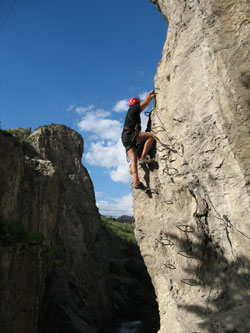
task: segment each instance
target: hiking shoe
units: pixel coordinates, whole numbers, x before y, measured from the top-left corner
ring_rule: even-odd
[[[145,164],[149,164],[153,162],[154,162],[154,160],[149,158],[147,156],[145,157],[140,159],[139,162],[141,165]]]
[[[143,189],[144,191],[145,187],[144,184],[141,182],[137,183],[135,183],[134,188],[137,189]]]

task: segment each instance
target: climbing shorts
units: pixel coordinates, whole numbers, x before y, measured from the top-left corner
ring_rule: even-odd
[[[129,131],[124,130],[121,137],[122,141],[123,144],[126,149],[126,151],[129,151],[131,148],[136,146],[137,142],[136,140],[139,135],[140,132],[139,131],[135,131],[127,130]]]

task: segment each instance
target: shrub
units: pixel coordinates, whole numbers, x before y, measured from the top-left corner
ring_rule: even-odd
[[[45,238],[42,232],[34,232],[30,233],[26,232],[24,226],[21,222],[17,221],[0,221],[0,240],[2,245],[5,246],[11,246],[16,244],[29,245],[35,244],[36,245],[42,246],[45,240]]]

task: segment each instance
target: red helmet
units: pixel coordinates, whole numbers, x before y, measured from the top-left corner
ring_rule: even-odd
[[[129,99],[129,104],[128,102],[129,106],[132,106],[137,103],[140,103],[140,99],[137,98],[137,97],[133,97]]]

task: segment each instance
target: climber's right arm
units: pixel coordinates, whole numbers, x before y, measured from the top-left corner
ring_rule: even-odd
[[[155,94],[154,90],[151,90],[146,97],[140,104],[141,111],[143,111],[150,103],[152,99],[155,95]]]

